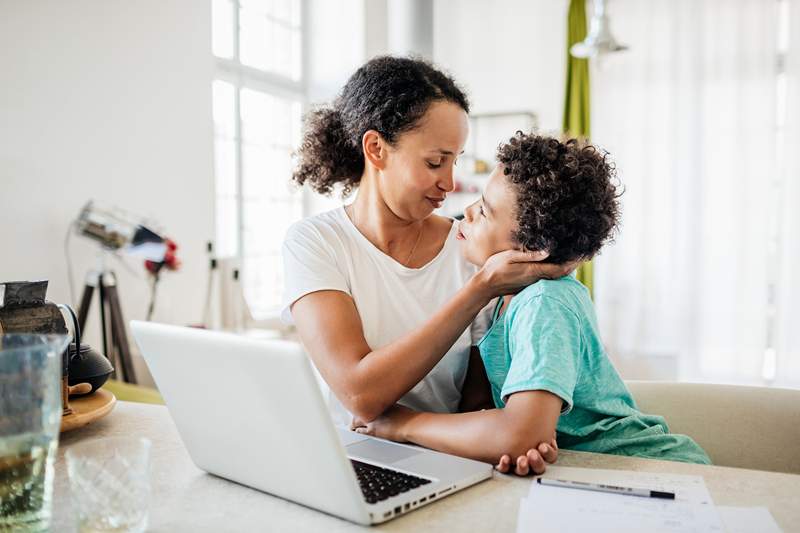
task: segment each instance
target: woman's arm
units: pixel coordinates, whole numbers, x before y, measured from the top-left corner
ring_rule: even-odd
[[[495,296],[515,292],[540,279],[561,277],[573,269],[575,265],[558,265],[530,262],[537,257],[528,252],[505,251],[491,257],[476,275],[424,324],[392,343],[373,350],[365,340],[361,321],[353,299],[343,292],[324,290],[307,294],[293,303],[291,310],[299,335],[320,373],[346,408],[360,418],[370,420],[378,416],[415,386],[439,361],[473,320],[479,311]]]
[[[514,456],[524,456],[529,449],[550,440],[555,431],[562,404],[561,398],[546,391],[539,390],[521,392],[511,395],[505,408],[454,414],[420,413],[401,406],[395,406],[382,416],[360,427],[357,431],[387,439],[410,442],[447,453],[496,464],[504,454],[510,453]]]
[[[456,341],[491,297],[474,277],[425,323],[394,342],[373,350],[365,340],[361,321],[353,299],[344,293],[337,291],[318,291],[302,297],[292,305],[291,312],[302,341],[322,376],[348,410],[361,419],[370,420],[378,416],[424,378]]]

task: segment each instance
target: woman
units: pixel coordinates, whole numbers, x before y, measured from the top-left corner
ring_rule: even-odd
[[[357,187],[358,192],[352,204],[298,222],[288,230],[283,250],[286,282],[283,317],[293,322],[317,369],[333,391],[332,408],[342,423],[349,423],[351,414],[363,420],[372,420],[398,401],[408,407],[441,413],[473,410],[491,403],[479,356],[471,348],[486,330],[488,304],[494,297],[516,291],[541,278],[561,277],[570,267],[537,264],[533,255],[514,251],[493,256],[479,271],[467,263],[459,252],[453,220],[432,214],[454,188],[453,168],[468,135],[468,100],[452,79],[422,60],[379,56],[355,71],[332,107],[318,109],[309,115],[293,180],[326,195],[339,186],[345,196]],[[544,461],[553,462],[558,453],[554,441],[540,445],[515,461],[517,474],[544,471]],[[497,467],[506,472],[511,461],[506,456]]]

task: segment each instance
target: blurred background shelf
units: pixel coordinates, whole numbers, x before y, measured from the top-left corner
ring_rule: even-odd
[[[507,140],[516,131],[530,132],[539,131],[539,120],[536,112],[525,110],[512,110],[470,114],[470,131],[464,153],[458,160],[455,170],[456,189],[448,197],[438,213],[445,216],[460,217],[467,206],[479,199],[491,173],[496,164],[496,152],[499,145]]]

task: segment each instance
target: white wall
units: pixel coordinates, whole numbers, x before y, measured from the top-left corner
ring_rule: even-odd
[[[309,47],[308,54],[308,98],[311,103],[327,102],[336,96],[349,77],[365,61],[366,3],[371,0],[308,0],[309,15],[308,20]]]
[[[370,21],[385,19],[385,0],[309,0],[309,17],[308,78],[307,93],[309,106],[330,103],[338,94],[350,76],[366,61],[368,48],[372,39],[378,39],[375,35],[376,24]],[[342,205],[342,201],[336,192],[332,197],[324,197],[306,188],[304,195],[305,209],[308,214],[319,213]]]
[[[364,0],[365,8],[365,57],[368,58],[389,53],[389,48],[388,35],[389,31],[388,24],[388,0]]]
[[[392,22],[387,27],[387,44],[389,49],[393,54],[414,55],[432,59],[433,55],[433,0],[387,0],[387,20]]]
[[[113,0],[35,1],[16,0],[0,2],[0,265],[0,280],[48,278],[50,282],[48,298],[57,302],[69,302],[63,243],[67,226],[89,198],[151,217],[178,243],[182,270],[163,274],[155,320],[185,324],[201,320],[207,266],[204,243],[213,236],[213,166],[210,82],[213,68],[210,49],[210,10],[208,2],[195,0]],[[150,296],[146,283],[112,262],[120,280],[120,291],[126,319],[142,319]],[[95,264],[95,246],[82,239],[73,237],[71,249],[79,293],[84,273]],[[88,341],[100,346],[96,302],[87,324]],[[131,268],[144,279],[144,267],[135,259]]]
[[[566,62],[566,28],[567,0],[505,0],[501,2],[491,2],[484,0],[436,0],[434,6],[434,60],[442,67],[450,71],[469,93],[474,113],[528,110],[537,113],[542,131],[560,130],[562,118]]]

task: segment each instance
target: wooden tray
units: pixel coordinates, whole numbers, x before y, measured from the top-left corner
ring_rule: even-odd
[[[69,415],[62,417],[61,423],[60,432],[66,432],[86,425],[108,414],[113,408],[116,402],[116,398],[114,394],[101,388],[91,394],[70,399],[69,405],[73,412]]]

